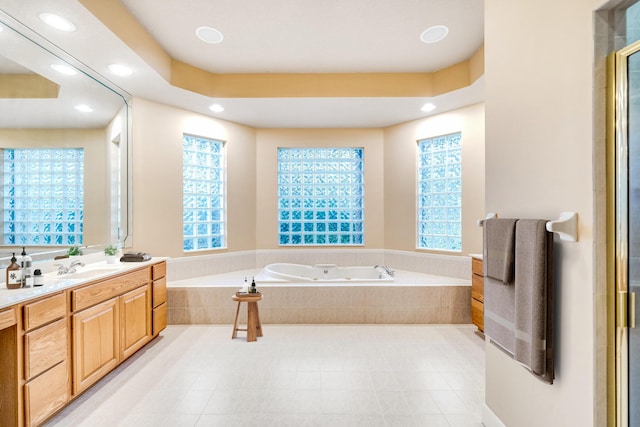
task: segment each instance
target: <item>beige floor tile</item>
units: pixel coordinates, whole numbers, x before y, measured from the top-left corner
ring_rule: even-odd
[[[265,336],[250,344],[243,339],[232,340],[230,325],[171,325],[161,336],[100,381],[48,422],[47,426],[186,426],[331,426],[478,426],[484,400],[484,343],[471,325],[264,325]]]

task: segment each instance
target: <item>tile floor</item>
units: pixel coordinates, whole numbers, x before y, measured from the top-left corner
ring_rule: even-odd
[[[50,421],[46,426],[172,426],[444,426],[481,426],[481,410],[484,399],[484,342],[470,325],[270,325],[264,326],[264,337],[253,343],[247,343],[244,337],[230,340],[232,325],[170,325],[162,335],[98,383]]]

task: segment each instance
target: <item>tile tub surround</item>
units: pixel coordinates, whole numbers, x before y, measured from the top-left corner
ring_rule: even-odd
[[[463,324],[471,322],[470,313],[471,291],[470,280],[416,273],[397,270],[395,283],[350,285],[325,283],[321,284],[312,283],[300,284],[277,281],[265,282],[261,269],[250,269],[229,273],[168,282],[168,324],[233,324],[236,307],[230,296],[241,287],[244,277],[254,277],[264,297],[259,304],[260,317],[263,324],[339,324],[344,323],[367,324]],[[246,322],[246,310],[242,310],[240,322]]]

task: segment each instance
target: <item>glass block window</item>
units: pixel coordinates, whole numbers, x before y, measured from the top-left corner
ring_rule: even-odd
[[[458,251],[462,250],[461,216],[462,206],[462,196],[461,133],[447,135],[418,141],[418,196],[417,207],[418,248],[423,249]]]
[[[222,248],[226,246],[225,235],[225,173],[224,142],[185,134],[183,138],[183,248],[184,252],[211,249]]]
[[[3,241],[4,245],[81,245],[83,241],[84,168],[84,148],[39,149],[16,149],[4,148],[3,153],[3,216],[4,220]]]
[[[364,203],[364,169],[363,148],[278,148],[278,207],[279,245],[363,245],[364,225],[363,211]]]

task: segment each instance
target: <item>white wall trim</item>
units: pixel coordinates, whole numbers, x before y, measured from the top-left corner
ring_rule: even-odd
[[[506,427],[504,423],[500,419],[487,405],[485,401],[482,410],[482,422],[485,427]]]

